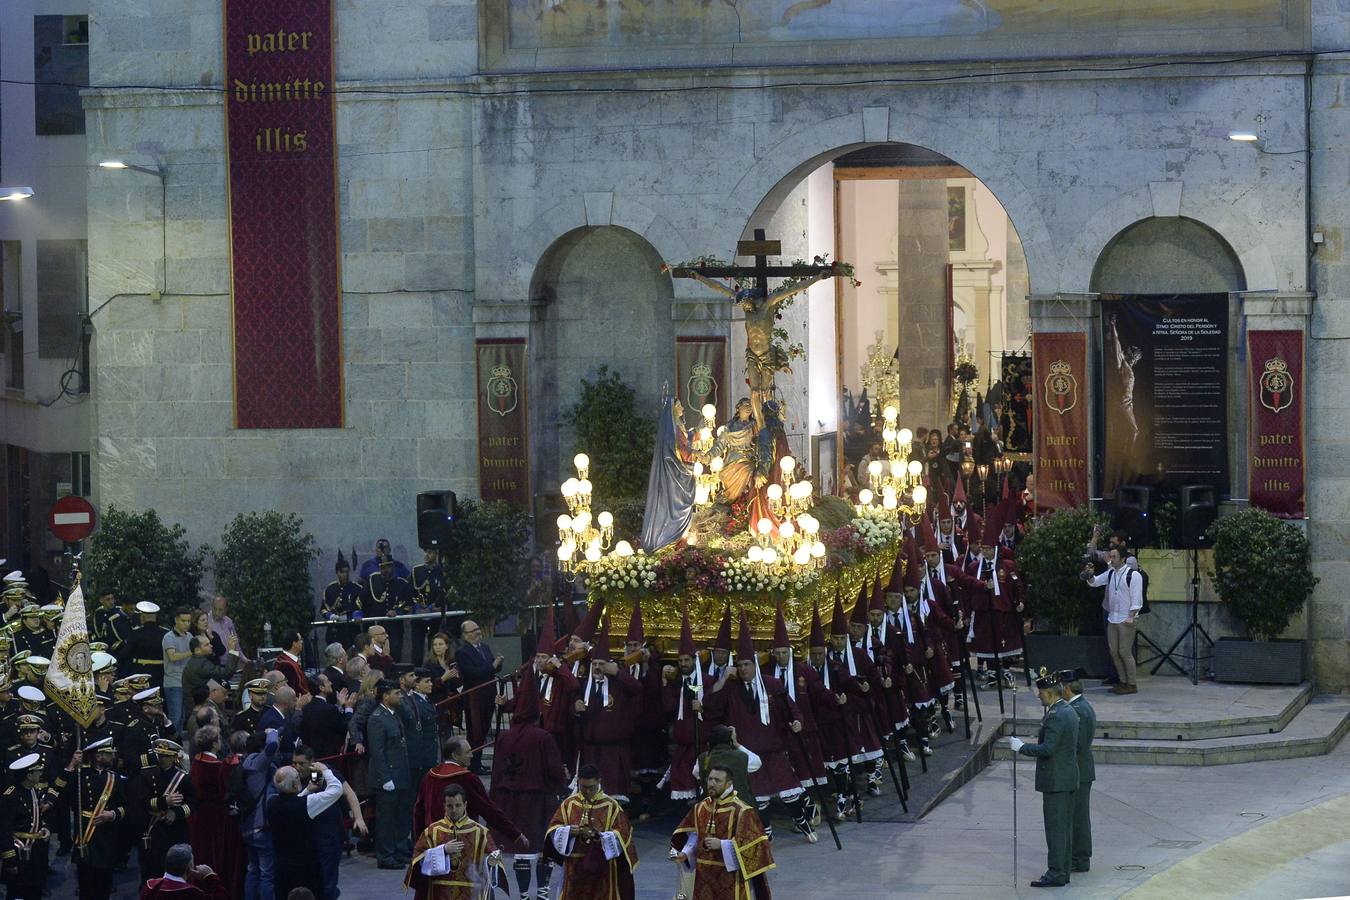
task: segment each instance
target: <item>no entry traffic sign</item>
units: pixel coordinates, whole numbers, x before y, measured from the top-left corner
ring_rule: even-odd
[[[97,518],[95,508],[84,498],[72,494],[60,499],[53,504],[49,514],[49,530],[59,539],[68,543],[76,543],[88,537],[95,529]]]

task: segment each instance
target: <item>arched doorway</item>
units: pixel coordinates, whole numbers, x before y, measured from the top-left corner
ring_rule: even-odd
[[[799,355],[777,382],[793,453],[807,461],[820,489],[832,493],[843,470],[856,465],[879,434],[876,370],[891,364],[899,377],[898,405],[904,427],[945,429],[952,419],[954,367],[963,360],[975,368],[972,392],[984,396],[1002,378],[1004,357],[1028,350],[1028,266],[1018,232],[998,198],[976,175],[948,157],[917,145],[891,142],[843,148],[797,170],[771,189],[751,222],[782,242],[783,261],[824,255],[853,264],[858,287],[840,278],[814,287],[781,316],[782,342]],[[733,326],[732,360],[741,359],[740,329]],[[1019,436],[1029,451],[1029,433]]]
[[[1114,236],[1103,249],[1094,267],[1090,287],[1093,293],[1159,294],[1233,292],[1245,290],[1247,286],[1245,274],[1237,255],[1221,235],[1201,222],[1186,217],[1154,217],[1131,224]]]
[[[647,240],[629,229],[615,226],[577,228],[556,240],[537,262],[530,285],[531,300],[542,305],[532,356],[531,396],[535,399],[533,409],[534,483],[552,488],[571,474],[572,436],[561,415],[579,399],[582,379],[593,378],[603,365],[635,390],[640,410],[656,417],[662,384],[671,381],[674,367],[674,333],[671,311],[673,292],[670,277],[661,272],[662,258]]]

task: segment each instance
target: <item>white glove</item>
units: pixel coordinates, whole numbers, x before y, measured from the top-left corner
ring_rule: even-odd
[[[1009,747],[1015,752],[1020,752],[1020,749],[1024,746],[1025,742],[1016,736],[1009,737]]]
[[[387,792],[392,792],[396,790],[396,785],[392,780],[388,780],[382,787],[383,790]]]

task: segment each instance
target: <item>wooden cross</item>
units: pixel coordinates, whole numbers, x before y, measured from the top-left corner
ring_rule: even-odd
[[[754,257],[754,266],[712,266],[704,264],[690,267],[672,267],[672,277],[694,279],[731,298],[749,304],[756,311],[767,306],[772,307],[782,300],[805,290],[813,284],[826,278],[845,274],[837,269],[838,264],[807,266],[768,266],[768,256],[781,256],[781,241],[766,239],[765,229],[754,229],[753,240],[737,242],[737,256]],[[712,279],[754,279],[754,287],[749,297],[738,295],[734,287],[729,288]],[[807,280],[784,287],[770,295],[768,289],[768,278],[803,278]]]

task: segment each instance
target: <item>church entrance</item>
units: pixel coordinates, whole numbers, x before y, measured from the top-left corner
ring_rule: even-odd
[[[881,433],[884,407],[897,406],[899,428],[932,429],[935,453],[951,453],[947,427],[957,418],[972,427],[977,415],[989,422],[992,434],[1009,453],[1030,453],[1031,438],[1021,378],[1030,379],[1028,281],[1027,263],[1016,228],[994,193],[970,171],[941,154],[911,144],[885,143],[845,152],[772,192],[782,198],[771,214],[762,208],[754,223],[782,241],[784,262],[823,256],[852,264],[857,285],[842,277],[817,284],[782,312],[780,340],[792,353],[792,372],[780,375],[778,381],[792,453],[807,463],[822,494],[866,485],[865,464]],[[741,359],[741,327],[732,327],[732,359]]]

